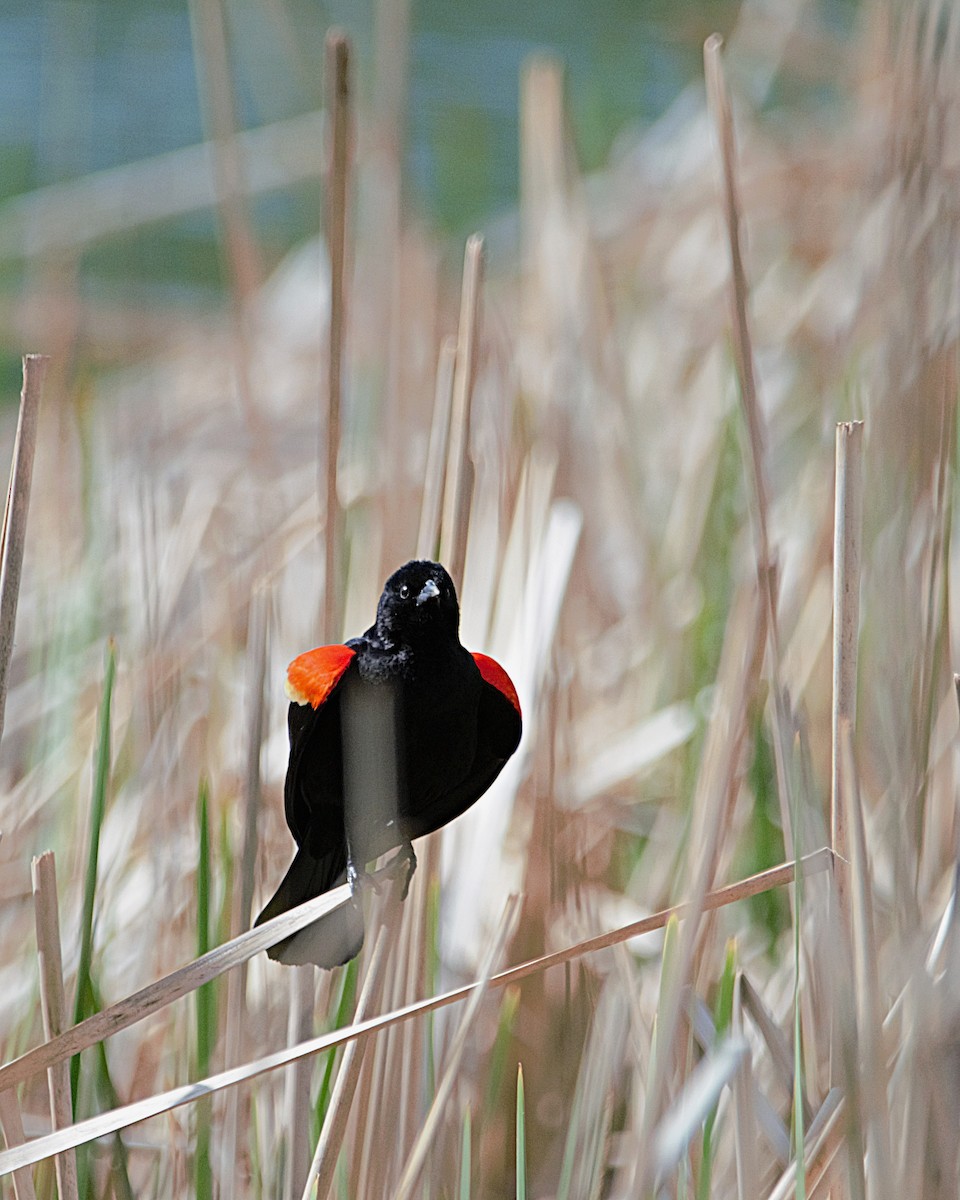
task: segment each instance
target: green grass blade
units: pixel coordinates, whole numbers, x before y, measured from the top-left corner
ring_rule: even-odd
[[[727,942],[725,961],[715,1008],[715,1027],[718,1041],[731,1029],[734,992],[736,977],[736,943],[733,938]],[[696,1190],[697,1200],[709,1200],[712,1175],[713,1135],[718,1109],[716,1105],[711,1111],[704,1124],[701,1164]]]
[[[679,967],[679,923],[676,916],[671,916],[664,930],[664,938],[661,959],[661,976],[657,1008],[657,1012],[664,1011],[667,1001],[673,998],[673,982]],[[653,1030],[650,1061],[647,1074],[648,1092],[656,1075],[658,1061],[664,1052],[664,1048],[661,1044],[661,1023],[655,1019]],[[651,1100],[648,1093],[647,1104]]]
[[[354,958],[341,974],[341,988],[329,1028],[338,1029],[350,1023],[355,1009],[359,959]],[[338,1058],[338,1052],[334,1050],[327,1053],[323,1072],[315,1106],[312,1136],[313,1145],[317,1144],[325,1120],[332,1092],[334,1068]]]
[[[197,935],[196,944],[198,957],[208,952],[212,945],[211,922],[212,871],[209,820],[209,783],[202,778],[198,790],[198,824],[199,842],[196,878],[197,902]],[[209,1073],[216,1036],[217,1019],[215,981],[210,981],[196,991],[196,1057],[198,1074],[202,1077]],[[210,1146],[211,1102],[208,1098],[198,1103],[196,1118],[196,1148],[194,1156],[194,1194],[197,1200],[211,1200],[213,1192]]]
[[[470,1200],[471,1156],[471,1111],[468,1104],[463,1115],[461,1145],[461,1156],[458,1200]]]
[[[424,977],[424,985],[428,995],[436,993],[439,974],[440,887],[439,880],[434,879],[428,891],[426,929],[426,959]],[[426,1095],[425,1100],[427,1107],[432,1103],[436,1089],[436,1058],[434,1042],[435,1019],[432,1013],[427,1015],[425,1023],[426,1067]]]
[[[803,873],[799,866],[799,833],[794,838],[797,863],[795,874],[795,894],[793,940],[794,993],[793,998],[794,1036],[793,1087],[793,1115],[792,1120],[796,1161],[795,1194],[797,1200],[806,1200],[806,1186],[804,1152],[805,1139],[802,1084],[803,1072],[800,995],[801,973],[801,926]],[[794,831],[800,831],[799,793],[801,789],[797,788],[793,819]]]
[[[578,1085],[575,1094],[568,1128],[557,1193],[557,1200],[569,1200],[573,1174],[579,1141],[578,1136],[581,1120],[582,1097],[583,1093],[578,1081]]]
[[[87,1006],[91,997],[90,978],[93,938],[93,919],[100,839],[105,810],[110,771],[111,702],[116,670],[115,646],[111,638],[108,643],[102,699],[99,717],[86,868],[80,930],[81,940],[73,1019],[75,1025],[91,1013]],[[81,1063],[79,1054],[71,1059],[70,1076],[74,1119],[77,1119],[77,1101]]]
[[[526,1200],[527,1193],[526,1180],[525,1109],[524,1089],[522,1064],[518,1063],[516,1103],[516,1200]]]
[[[490,1056],[487,1087],[484,1105],[484,1111],[487,1117],[491,1117],[496,1109],[512,1037],[515,1016],[519,1005],[520,992],[518,987],[508,987],[504,992],[495,1040]]]

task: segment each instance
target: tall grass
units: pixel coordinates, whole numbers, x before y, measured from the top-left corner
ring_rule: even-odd
[[[710,109],[696,90],[662,124],[631,138],[599,179],[580,177],[559,64],[540,57],[525,70],[521,94],[523,199],[517,227],[494,223],[466,249],[442,247],[402,206],[396,145],[380,106],[356,114],[355,189],[338,176],[338,343],[327,352],[315,248],[296,253],[263,288],[237,288],[231,320],[81,390],[63,367],[38,424],[33,496],[0,762],[4,876],[0,1172],[79,1143],[81,1195],[313,1196],[537,1197],[949,1196],[960,1186],[955,1089],[957,772],[952,573],[960,215],[953,171],[960,109],[959,12],[920,4],[897,14],[865,7],[828,128],[793,112],[750,109],[761,61],[754,8],[727,44],[707,46]],[[285,662],[304,647],[366,628],[387,570],[438,546],[461,580],[463,642],[497,655],[516,681],[525,713],[525,741],[496,784],[469,814],[426,844],[406,903],[371,898],[366,948],[355,965],[311,978],[321,1034],[288,1048],[289,975],[259,952],[303,916],[247,934],[240,928],[290,858],[283,808]],[[843,689],[831,669],[836,422],[863,417],[860,619],[846,612]],[[50,844],[57,850],[65,976],[79,1026],[42,1048],[28,879],[30,855]],[[294,1140],[283,1075],[296,1068],[309,1098],[295,1122],[317,1151],[305,1184],[287,1170]],[[71,1058],[75,1126],[50,1135],[46,1069]],[[342,396],[339,438],[317,447],[317,379]],[[818,57],[796,30],[768,69],[786,83]],[[508,895],[519,896],[516,925],[500,924]],[[86,611],[92,636],[66,636]]]

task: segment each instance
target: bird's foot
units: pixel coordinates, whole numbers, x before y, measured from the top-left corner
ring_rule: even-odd
[[[406,899],[410,885],[417,863],[416,855],[410,842],[404,842],[398,850],[397,854],[381,867],[371,874],[365,877],[368,884],[379,894],[384,886],[403,876],[402,889],[399,897],[401,902]]]
[[[392,870],[405,871],[402,886],[400,901],[405,900],[408,894],[411,882],[417,866],[417,858],[411,842],[406,840],[400,847],[397,854],[389,865]]]

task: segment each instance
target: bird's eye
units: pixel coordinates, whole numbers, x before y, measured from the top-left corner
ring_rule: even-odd
[[[410,592],[410,587],[406,584],[401,584],[399,591],[399,595],[401,599],[405,599],[409,598]]]

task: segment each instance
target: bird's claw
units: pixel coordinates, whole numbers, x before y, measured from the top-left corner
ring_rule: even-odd
[[[407,841],[400,848],[396,856],[389,865],[391,870],[398,869],[405,870],[405,876],[403,880],[400,898],[401,902],[405,900],[408,894],[411,882],[417,866],[417,858],[411,842]]]
[[[417,862],[416,856],[411,844],[407,842],[400,847],[396,855],[385,864],[372,873],[364,876],[364,882],[379,895],[384,885],[389,884],[400,877],[400,872],[405,872],[399,898],[401,902],[406,899]]]

